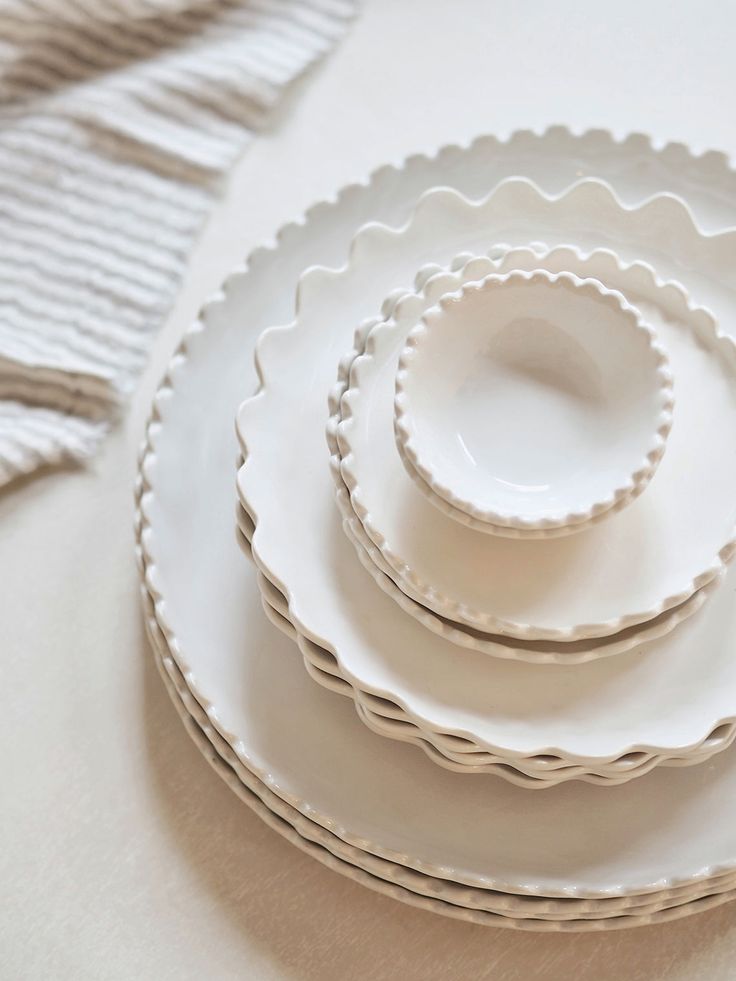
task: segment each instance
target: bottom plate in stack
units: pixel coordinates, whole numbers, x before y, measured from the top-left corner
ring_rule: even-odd
[[[542,794],[546,802],[556,796],[560,806],[543,807],[550,824],[549,846],[540,848],[540,823],[525,829],[521,812],[510,824],[504,817],[515,804],[508,795],[525,795],[501,781],[481,779],[489,792],[488,824],[480,837],[496,843],[491,852],[530,852],[508,894],[495,882],[480,886],[495,859],[482,857],[478,875],[472,876],[473,859],[467,856],[464,869],[445,868],[447,878],[434,874],[444,870],[421,859],[404,858],[419,868],[397,862],[398,852],[364,841],[365,849],[344,825],[345,812],[336,820],[312,810],[303,797],[289,803],[280,782],[293,783],[294,772],[299,772],[307,785],[314,779],[317,800],[323,796],[316,783],[325,777],[355,816],[352,801],[374,832],[387,818],[378,790],[382,786],[377,764],[386,759],[381,740],[364,730],[343,699],[336,700],[309,681],[289,644],[274,632],[260,612],[255,575],[242,561],[231,535],[229,544],[217,538],[230,562],[239,561],[246,582],[240,581],[239,615],[246,630],[246,641],[225,649],[222,644],[235,620],[212,603],[212,620],[197,613],[188,626],[210,627],[211,644],[198,651],[197,664],[201,670],[214,661],[221,678],[220,696],[229,691],[254,725],[245,743],[223,735],[224,721],[204,698],[206,710],[190,692],[203,680],[200,671],[185,680],[171,653],[181,661],[182,653],[171,634],[166,638],[153,614],[152,596],[146,591],[147,621],[157,658],[178,709],[200,749],[228,784],[275,829],[326,865],[373,889],[416,906],[468,921],[519,929],[554,931],[607,930],[666,921],[726,902],[736,890],[733,870],[706,869],[683,880],[656,881],[645,852],[651,843],[655,866],[662,863],[661,841],[668,840],[667,814],[678,813],[672,802],[661,801],[652,814],[643,813],[647,794],[633,795],[624,788],[625,800],[601,823],[611,791],[580,801],[580,823],[565,833],[566,849],[560,854],[560,827],[570,826],[567,788]],[[408,749],[396,748],[386,771],[388,795],[416,772],[413,788],[417,813],[438,799],[435,780],[451,782],[443,791],[479,783],[472,778],[443,773]],[[603,841],[622,851],[630,878],[641,864],[640,889],[616,886],[622,880],[620,868],[607,875],[594,867],[600,859],[599,847],[586,859],[586,847]],[[389,839],[392,845],[403,842],[407,850],[442,851],[442,841],[417,841],[408,796],[396,802],[399,813],[406,813],[404,826],[394,824]],[[696,777],[707,787],[728,791],[727,753],[716,762],[701,768]],[[688,841],[724,855],[729,851],[721,842],[708,842],[708,827],[694,823]],[[304,747],[307,757],[300,758],[296,736],[305,717],[318,721]],[[355,775],[373,773],[366,795],[355,796],[345,766]],[[527,870],[536,868],[552,887],[549,896],[529,882]],[[254,773],[265,746],[271,753],[271,768]],[[158,596],[158,617],[177,606],[175,594],[173,606]],[[673,860],[671,866],[703,868],[689,855],[681,862]],[[463,878],[477,878],[478,884],[469,886],[453,880],[453,871]],[[478,800],[468,800],[469,815],[478,822]],[[576,875],[590,862],[593,867],[578,877],[599,888],[576,884]],[[149,586],[157,578],[155,570],[146,569]],[[230,674],[222,671],[222,654],[230,665]],[[627,836],[626,815],[631,812],[631,827]],[[377,849],[393,853],[388,857],[374,854]],[[607,881],[610,897],[600,896]],[[467,829],[459,829],[458,843]]]
[[[246,291],[241,278],[208,312],[205,325],[188,335],[157,397],[142,466],[139,536],[149,630],[176,703],[202,751],[233,788],[274,827],[324,863],[394,898],[466,920],[514,928],[555,931],[602,930],[666,921],[722,903],[736,894],[736,823],[729,818],[736,803],[736,755],[728,750],[698,767],[655,771],[622,787],[604,789],[575,782],[534,795],[503,780],[449,772],[424,759],[413,747],[386,743],[357,720],[350,704],[310,682],[291,643],[263,617],[256,575],[239,553],[233,522],[233,467],[237,449],[231,423],[241,392],[255,385]]]
[[[416,907],[466,921],[505,928],[554,932],[602,931],[665,922],[714,907],[736,896],[736,878],[728,873],[704,878],[695,884],[607,899],[562,899],[553,897],[506,894],[498,890],[483,890],[435,877],[395,863],[348,844],[289,805],[270,790],[267,785],[247,769],[211,723],[201,705],[194,698],[168,650],[167,642],[155,619],[151,595],[143,589],[147,631],[159,670],[180,717],[203,755],[232,790],[276,831],[326,866],[378,892]]]

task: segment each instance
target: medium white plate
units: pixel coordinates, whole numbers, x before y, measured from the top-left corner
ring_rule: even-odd
[[[521,642],[475,630],[439,617],[398,588],[391,577],[393,572],[365,531],[352,510],[340,472],[340,458],[335,434],[340,420],[340,401],[347,386],[349,370],[356,357],[362,354],[368,332],[383,318],[370,318],[355,334],[353,350],[342,359],[336,384],[331,393],[327,437],[337,491],[337,501],[344,519],[343,526],[364,564],[381,588],[421,623],[457,645],[483,651],[498,657],[509,657],[536,663],[580,663],[633,649],[652,639],[663,636],[695,611],[718,583],[713,581],[694,594],[688,601],[652,620],[609,637],[565,643],[534,641]],[[490,273],[512,268],[531,269],[541,265],[552,270],[576,269],[583,274],[613,279],[623,288],[626,279],[635,290],[642,276],[652,279],[651,270],[639,264],[625,266],[611,251],[600,250],[585,257],[575,248],[563,247],[549,252],[521,249],[510,250],[500,259],[459,257],[451,263],[452,271],[436,271],[418,276],[414,292],[424,294],[425,302],[433,302],[444,293],[457,290],[463,280],[481,279]],[[400,293],[384,304],[384,318],[393,315],[397,305],[412,294]],[[475,519],[453,509],[452,517],[472,528],[476,528]],[[434,505],[443,508],[446,503],[435,500]],[[446,504],[448,515],[453,506]]]
[[[399,706],[355,689],[342,677],[338,663],[329,651],[300,637],[289,620],[288,603],[281,592],[259,571],[257,578],[266,614],[272,622],[300,647],[306,669],[314,679],[328,689],[352,699],[360,717],[374,732],[416,745],[437,763],[457,772],[491,773],[502,776],[516,785],[530,789],[545,789],[570,779],[578,779],[600,786],[613,786],[649,772],[656,765],[679,766],[699,763],[713,755],[713,747],[707,743],[696,753],[692,752],[682,757],[663,757],[641,753],[633,753],[597,767],[570,763],[557,756],[532,757],[511,763],[497,756],[476,750],[455,737],[437,736],[431,744],[423,732],[403,714]],[[248,557],[253,559],[250,544],[253,528],[244,512],[238,508],[238,529],[241,544]],[[710,592],[714,584],[710,584],[699,592]]]
[[[691,265],[703,262],[725,281],[732,274],[736,236],[703,238],[679,201],[663,196],[632,212],[620,208],[605,185],[589,182],[556,199],[547,199],[525,182],[513,181],[501,186],[485,208],[457,208],[454,194],[424,199],[447,204],[448,222],[442,244],[428,241],[421,221],[410,226],[417,239],[376,227],[355,238],[356,249],[369,248],[374,260],[367,278],[357,250],[347,271],[314,271],[303,278],[299,301],[313,322],[324,328],[319,360],[307,376],[310,388],[298,390],[300,411],[277,414],[297,392],[278,376],[284,341],[290,342],[294,364],[305,365],[314,357],[311,329],[278,328],[263,335],[258,344],[259,375],[270,382],[240,408],[239,426],[251,455],[239,473],[240,497],[257,526],[252,547],[258,565],[288,598],[291,619],[301,634],[334,652],[344,676],[354,687],[394,702],[433,740],[436,733],[457,735],[482,750],[514,760],[533,755],[555,755],[574,762],[599,764],[633,752],[678,756],[701,748],[717,729],[730,739],[736,706],[731,696],[736,671],[731,620],[736,614],[729,596],[718,590],[708,605],[670,636],[652,644],[644,658],[630,654],[591,663],[583,672],[567,666],[536,666],[486,658],[473,651],[458,657],[455,647],[423,630],[370,584],[344,540],[330,493],[330,474],[324,460],[324,393],[351,333],[341,325],[361,322],[402,275],[407,283],[431,248],[453,255],[465,245],[471,250],[495,228],[506,237],[527,238],[531,227],[562,237],[590,222],[593,237],[602,226],[629,251],[654,247],[659,235],[667,236],[669,249]],[[671,433],[669,449],[646,494],[606,525],[633,513],[641,515],[631,540],[631,555],[645,554],[648,528],[661,516],[640,511],[666,471],[678,428],[695,427],[723,484],[719,485],[721,528],[725,536],[736,505],[730,488],[736,485],[736,455],[712,427],[710,415],[698,415],[697,399],[690,399],[691,411],[682,413]],[[687,331],[666,336],[675,368],[713,381],[725,401],[733,397],[730,377],[698,373],[712,362],[711,346],[732,358],[733,342],[714,338],[712,319],[694,314],[693,327],[702,326],[703,350],[694,349]],[[669,316],[683,316],[683,294],[673,286],[666,293]],[[694,353],[687,366],[672,348],[675,337]],[[706,583],[722,569],[726,549],[703,576]],[[642,278],[643,295],[631,297],[648,318],[656,313],[644,307],[647,282]],[[676,380],[682,398],[688,383],[682,376]],[[713,688],[698,683],[710,674]],[[712,552],[703,542],[703,559]],[[398,463],[400,477],[411,484]],[[696,661],[693,648],[703,651]]]
[[[148,448],[142,468],[147,479],[141,535],[147,558],[146,581],[156,601],[155,617],[190,688],[223,738],[236,749],[245,768],[267,779],[270,790],[342,837],[445,875],[494,888],[505,878],[507,891],[573,895],[651,891],[709,874],[736,870],[736,825],[722,818],[736,806],[736,761],[729,752],[703,767],[655,774],[613,792],[573,784],[535,797],[499,781],[468,778],[440,771],[409,747],[396,746],[387,755],[384,743],[356,724],[349,704],[314,685],[293,655],[293,645],[264,622],[254,575],[240,553],[233,534],[232,467],[237,450],[231,420],[244,391],[258,383],[252,364],[253,344],[262,328],[292,315],[292,297],[284,287],[311,261],[340,262],[356,225],[370,218],[393,219],[407,213],[421,189],[443,182],[483,195],[496,180],[520,172],[538,178],[550,192],[564,188],[582,172],[608,176],[626,203],[636,203],[664,187],[687,194],[702,224],[713,230],[736,221],[736,179],[723,154],[694,158],[682,146],[655,153],[646,138],[636,136],[619,144],[604,132],[577,137],[560,130],[546,136],[521,135],[506,143],[486,138],[467,148],[449,147],[435,158],[415,157],[403,169],[387,168],[282,231],[278,243],[253,255],[247,267],[233,274],[184,339],[155,401]],[[690,275],[697,295],[728,313],[729,290],[720,290],[717,278]],[[183,446],[192,465],[186,481],[180,479]],[[285,741],[283,729],[300,737]],[[218,615],[201,617],[204,608]],[[342,752],[331,752],[337,739]]]

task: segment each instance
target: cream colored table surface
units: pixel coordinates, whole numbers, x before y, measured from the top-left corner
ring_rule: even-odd
[[[178,306],[155,346],[149,369],[123,422],[88,470],[45,475],[0,497],[0,635],[2,784],[0,810],[0,978],[127,979],[205,978],[306,979],[597,979],[733,979],[736,975],[736,904],[669,925],[606,935],[544,936],[471,927],[397,904],[324,869],[269,830],[223,785],[188,739],[159,679],[143,638],[132,549],[132,490],[136,455],[152,391],[178,338],[203,299],[249,249],[310,203],[388,159],[482,132],[565,121],[576,127],[607,126],[619,132],[641,130],[735,152],[736,11],[725,2],[508,3],[497,0],[369,0],[346,42],[299,92],[274,129],[250,149],[197,247]]]

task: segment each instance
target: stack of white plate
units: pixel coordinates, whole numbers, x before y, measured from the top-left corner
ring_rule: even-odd
[[[156,397],[140,469],[138,537],[148,628],[166,683],[192,735],[226,781],[280,832],[333,868],[406,902],[464,919],[514,928],[557,930],[609,929],[672,919],[727,900],[736,888],[736,759],[726,750],[736,734],[736,571],[728,571],[736,539],[736,346],[729,335],[736,310],[736,229],[736,180],[725,157],[598,132],[577,135],[559,128],[453,147],[382,170],[313,210],[233,274],[185,338]],[[239,457],[237,535],[233,531],[233,463]],[[296,314],[285,299],[296,285]]]

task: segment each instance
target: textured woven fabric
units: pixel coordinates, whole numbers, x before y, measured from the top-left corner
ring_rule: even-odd
[[[150,339],[171,306],[192,241],[217,191],[217,184],[288,83],[341,37],[353,12],[353,0],[6,0],[0,3],[0,308],[0,486],[43,465],[82,459],[94,451],[145,361]]]

